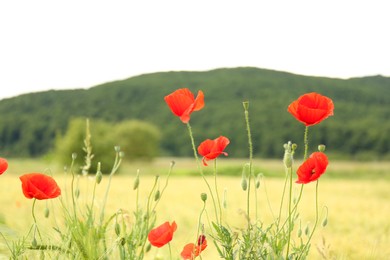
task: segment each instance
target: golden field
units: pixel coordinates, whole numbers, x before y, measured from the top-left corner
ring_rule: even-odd
[[[323,259],[323,255],[330,259],[388,259],[390,254],[390,163],[384,162],[378,163],[332,162],[328,168],[329,176],[325,173],[320,179],[319,188],[319,199],[320,213],[325,205],[329,210],[327,227],[319,226],[313,238],[309,259]],[[184,173],[190,169],[196,171],[195,161],[188,159],[175,159],[175,165],[167,188],[157,209],[157,225],[166,221],[176,221],[178,228],[171,243],[173,255],[178,258],[184,245],[195,240],[197,222],[202,206],[200,194],[208,191],[202,177],[194,175],[188,176]],[[16,236],[25,235],[33,222],[31,214],[32,201],[23,196],[18,176],[31,172],[43,172],[54,176],[66,197],[66,188],[69,184],[70,176],[64,174],[62,169],[56,165],[47,164],[43,161],[23,160],[9,160],[9,170],[0,177],[0,206],[0,230],[12,230]],[[119,208],[131,213],[135,208],[135,192],[132,187],[137,169],[140,169],[141,202],[146,201],[146,197],[153,184],[156,175],[160,175],[160,187],[164,185],[171,158],[161,158],[151,163],[142,163],[124,164],[119,174],[114,176],[108,199],[107,216],[115,213]],[[266,226],[278,213],[284,182],[283,164],[276,160],[256,160],[253,165],[260,168],[265,174],[258,192],[257,210],[261,220]],[[227,206],[224,212],[224,219],[233,228],[245,227],[245,218],[240,212],[246,210],[246,193],[240,189],[241,171],[237,171],[237,176],[218,176],[218,190],[222,199],[225,189]],[[315,217],[315,183],[305,185],[302,201],[299,208],[302,227],[313,225]],[[47,232],[51,232],[49,227],[53,221],[61,221],[61,210],[56,206],[57,198],[48,202],[50,207],[55,206],[48,220],[42,216],[46,201],[38,201],[36,211],[38,225],[45,227]],[[82,177],[80,181],[81,192],[80,201],[89,202],[94,178]],[[225,169],[234,169],[242,166],[244,160],[218,160],[221,175]],[[153,249],[148,255],[148,259],[166,259],[169,249],[164,247],[160,249]],[[219,259],[213,243],[209,237],[209,247],[204,251],[203,259]],[[105,175],[97,190],[96,208],[98,208],[106,189],[107,179]],[[208,197],[208,216],[213,219],[212,199]],[[3,240],[1,240],[0,252],[6,252]],[[209,223],[205,223],[206,233],[210,231]],[[214,180],[210,175],[209,180],[210,184],[214,184]],[[256,205],[252,204],[253,213]],[[357,172],[356,178],[352,175]],[[324,215],[320,219],[321,224]]]

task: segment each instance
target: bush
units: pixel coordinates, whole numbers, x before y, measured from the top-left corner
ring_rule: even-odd
[[[81,169],[81,167],[88,165],[92,155],[94,163],[85,168],[90,172],[96,172],[98,162],[101,162],[101,169],[103,173],[108,173],[111,171],[113,159],[115,155],[114,146],[121,146],[121,151],[125,152],[124,160],[145,159],[150,160],[158,155],[158,151],[160,136],[157,128],[150,124],[145,122],[132,120],[122,122],[118,124],[114,124],[99,120],[92,121],[90,128],[87,124],[85,119],[79,118],[70,120],[66,132],[63,136],[58,135],[55,143],[54,156],[59,162],[65,165],[69,165],[71,161],[71,155],[75,153],[77,157],[74,162],[76,169]],[[92,149],[87,157],[88,149]]]

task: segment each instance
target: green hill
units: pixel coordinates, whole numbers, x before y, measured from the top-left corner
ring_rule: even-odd
[[[196,141],[200,142],[207,138],[214,138],[220,135],[229,136],[231,143],[227,150],[232,157],[243,157],[247,155],[246,131],[243,113],[242,101],[250,100],[250,115],[255,155],[266,157],[281,157],[283,152],[282,144],[289,140],[301,144],[304,127],[287,112],[287,106],[302,94],[315,91],[332,98],[335,104],[335,115],[322,123],[311,128],[311,144],[325,143],[329,154],[359,158],[390,158],[390,78],[379,76],[356,78],[345,80],[320,77],[312,77],[250,67],[246,68],[218,69],[205,72],[167,72],[142,75],[119,81],[111,82],[84,90],[49,91],[22,95],[0,101],[0,149],[2,156],[12,156],[16,157],[39,156],[49,152],[53,145],[56,134],[64,132],[71,117],[89,117],[93,128],[93,118],[116,122],[128,119],[140,119],[153,123],[159,128],[163,135],[161,151],[162,155],[191,156],[190,144],[185,125],[177,118],[173,116],[162,97],[179,88],[188,87],[194,92],[204,90],[206,108],[193,114],[191,121]]]

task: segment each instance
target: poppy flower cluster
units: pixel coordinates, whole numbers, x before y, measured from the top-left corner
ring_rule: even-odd
[[[183,88],[175,91],[164,98],[167,104],[171,110],[174,115],[178,116],[183,123],[188,123],[190,119],[190,116],[192,112],[201,110],[204,106],[204,95],[202,91],[198,91],[197,97],[195,98],[193,93],[187,88]]]
[[[197,242],[197,245],[193,244],[195,243],[190,243],[184,246],[184,247],[181,253],[181,257],[185,260],[192,260],[196,257],[200,255],[203,250],[207,247],[207,241],[205,236],[204,235],[200,235]]]
[[[221,155],[222,154],[226,156],[229,154],[223,151],[231,141],[228,138],[223,136],[219,136],[219,137],[213,140],[209,139],[206,140],[201,143],[198,147],[198,153],[203,156],[202,162],[206,167],[207,165],[206,161],[215,159]]]
[[[159,248],[165,245],[171,241],[173,237],[173,233],[177,230],[177,225],[174,220],[171,225],[168,221],[151,230],[148,235],[148,239],[151,245],[152,245]]]
[[[288,106],[288,112],[292,114],[297,120],[308,126],[314,125],[319,123],[328,117],[333,115],[334,106],[333,102],[330,98],[326,97],[314,92],[308,93],[301,96],[293,102]]]
[[[61,193],[61,191],[55,180],[51,177],[40,173],[30,173],[24,175],[20,177],[22,184],[22,190],[25,197],[29,199],[33,198],[38,200],[42,200],[51,199],[58,197]]]
[[[301,184],[306,184],[315,181],[325,172],[328,165],[328,159],[326,155],[324,153],[320,152],[313,152],[306,161],[301,164],[297,171],[298,178],[299,179],[295,182]]]

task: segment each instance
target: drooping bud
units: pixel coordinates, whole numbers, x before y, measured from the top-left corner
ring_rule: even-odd
[[[78,198],[79,198],[80,194],[80,189],[78,188],[76,188],[75,193],[75,197]]]
[[[159,190],[158,189],[155,193],[154,200],[156,201],[160,198],[160,194],[161,195]]]
[[[149,242],[148,245],[146,247],[145,251],[146,253],[150,251],[151,249],[151,245]]]
[[[138,168],[136,178],[133,185],[133,190],[136,190],[139,186],[140,181],[139,176],[139,172],[140,172]]]
[[[47,218],[49,217],[50,213],[49,209],[47,206],[44,211],[44,217]]]
[[[116,227],[114,227],[116,235],[119,236],[120,234],[120,226],[116,221],[115,226]]]
[[[261,177],[262,179],[263,175],[264,174],[260,173],[258,175],[257,173],[255,184],[256,189],[259,189],[260,187],[261,181]]]
[[[243,177],[241,181],[241,186],[244,192],[245,191],[247,190],[247,186],[248,186],[246,178]]]
[[[247,176],[251,173],[248,173],[249,169],[249,164],[247,163],[245,164],[244,165],[242,171],[241,188],[242,186],[243,191],[246,191],[248,186],[247,180]]]
[[[202,201],[205,202],[206,202],[207,198],[207,194],[205,193],[201,193],[201,197],[200,195]]]
[[[308,236],[310,231],[309,225],[308,223],[305,229],[305,235]]]

